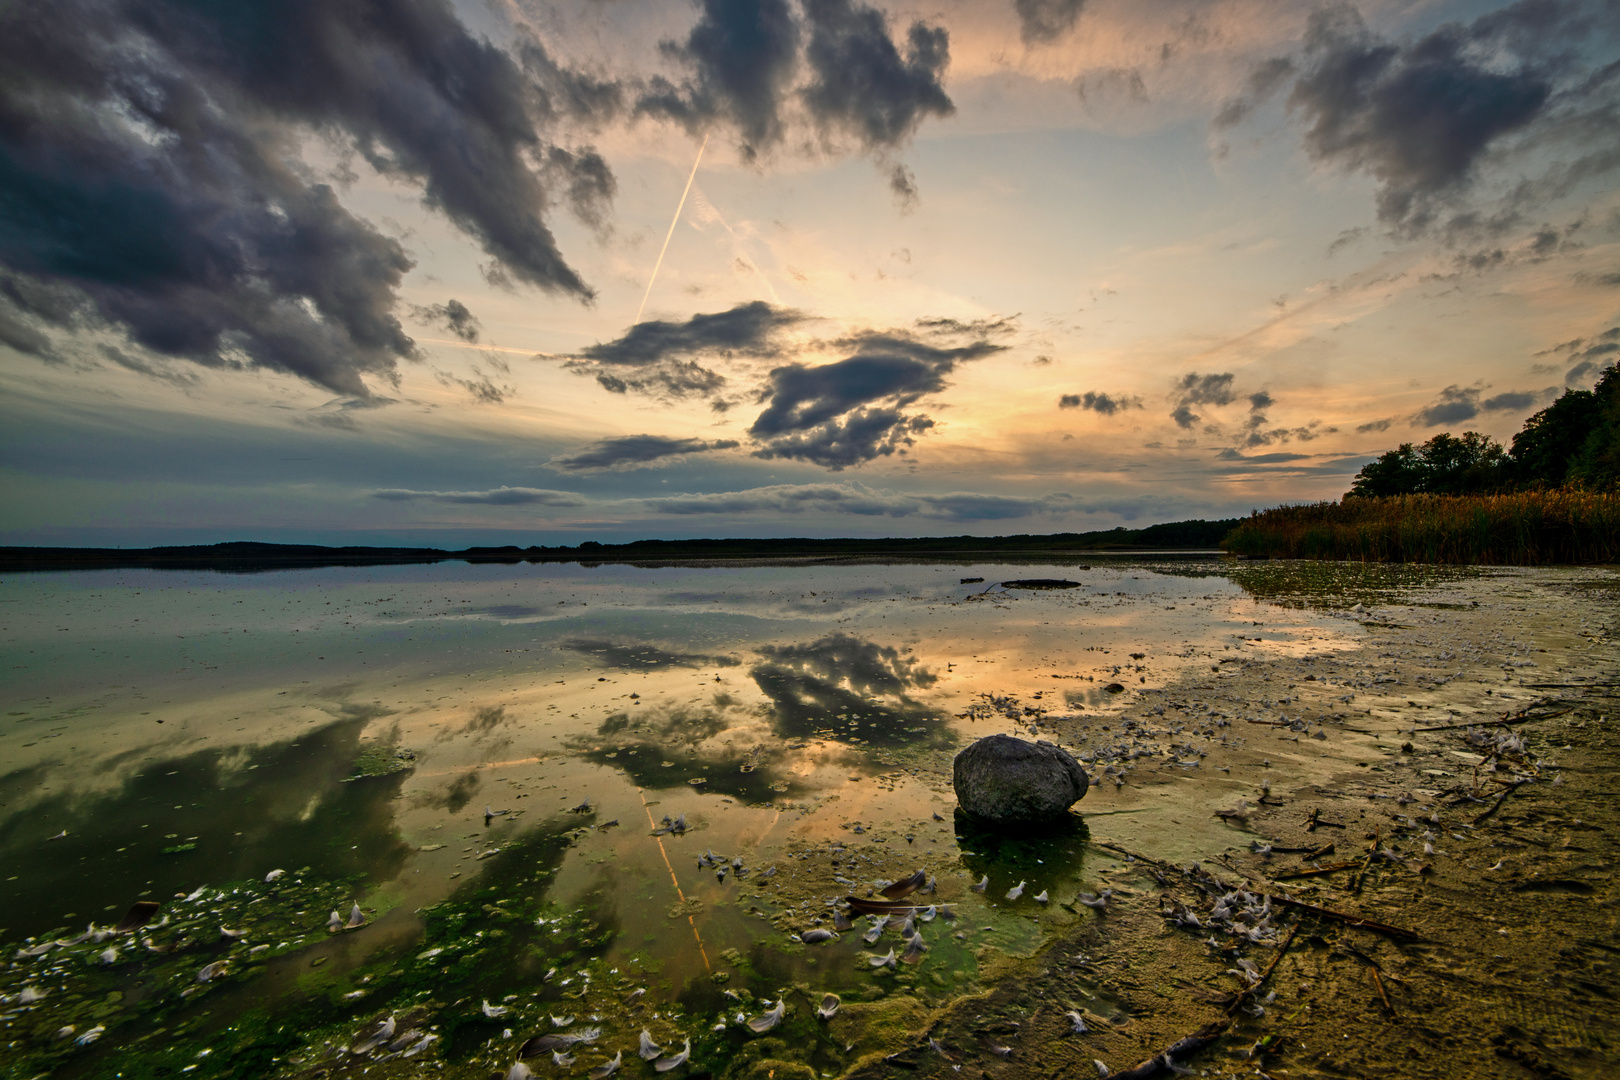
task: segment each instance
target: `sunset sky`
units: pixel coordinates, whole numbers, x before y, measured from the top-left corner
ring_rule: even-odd
[[[133,544],[250,539],[328,543],[529,544],[652,537],[1047,533],[1240,514],[1279,502],[1337,498],[1371,455],[1443,431],[1481,430],[1504,441],[1566,387],[1589,386],[1620,348],[1620,4],[1532,0],[1513,4],[1187,0],[702,0],[18,0],[0,12],[0,544]]]

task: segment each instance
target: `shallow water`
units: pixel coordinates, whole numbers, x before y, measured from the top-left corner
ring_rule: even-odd
[[[992,731],[1037,735],[1058,717],[1101,735],[1163,689],[1225,678],[1236,660],[1358,650],[1376,632],[1342,611],[1458,579],[1458,571],[1288,570],[1210,561],[1110,558],[1089,565],[877,565],[694,567],[432,565],[234,575],[141,571],[16,575],[0,580],[0,660],[6,671],[0,752],[0,945],[7,949],[116,920],[137,899],[161,900],[180,922],[240,918],[257,928],[239,943],[210,942],[165,998],[159,975],[109,962],[95,1019],[108,1029],[99,1041],[47,1057],[93,1073],[150,1002],[163,1001],[161,1019],[203,1048],[234,1015],[298,1008],[306,1026],[365,1020],[410,998],[444,1005],[442,1060],[501,1067],[547,1014],[589,1007],[614,1036],[661,1021],[664,1037],[691,1036],[793,986],[872,1002],[901,985],[926,1003],[971,990],[994,955],[1025,955],[1081,916],[1073,897],[1102,883],[1087,860],[1084,829],[1178,860],[1230,842],[1234,824],[1210,813],[1268,774],[1299,782],[1338,766],[1313,746],[1248,754],[1236,731],[1228,771],[1200,770],[1196,754],[1140,763],[1196,783],[1096,785],[1081,804],[1081,831],[1051,838],[988,837],[956,822],[948,767],[957,747]],[[892,930],[869,950],[856,929],[830,945],[802,946],[791,935],[831,923],[834,897],[860,895],[923,867],[957,918],[922,927],[931,949],[919,966],[873,970],[864,958],[901,944]],[[363,928],[328,935],[327,908],[363,907]],[[996,582],[1033,578],[1074,579],[1076,589],[1001,589]],[[269,1066],[203,1055],[197,1076]],[[228,959],[230,977],[193,985],[194,969],[210,958]],[[149,935],[150,946],[183,954],[213,930],[171,943]],[[1282,691],[1248,714],[1287,717]],[[684,817],[685,831],[654,835],[664,818]],[[817,1067],[834,1072],[843,1061],[831,1045]],[[615,1003],[644,986],[634,1011]],[[474,1016],[485,1001],[507,1016]],[[728,871],[699,863],[711,851]]]

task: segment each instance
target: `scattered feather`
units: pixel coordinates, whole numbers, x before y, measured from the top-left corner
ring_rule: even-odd
[[[886,887],[881,890],[882,895],[891,900],[898,900],[922,887],[927,882],[927,876],[921,869],[911,875]]]
[[[659,1056],[662,1052],[662,1048],[652,1040],[649,1032],[645,1028],[640,1034],[639,1056],[645,1060],[651,1060]]]
[[[982,893],[986,891],[989,883],[988,875],[986,874],[980,881],[970,886],[971,891]]]
[[[762,1014],[747,1021],[747,1026],[756,1033],[763,1033],[774,1029],[781,1021],[785,1013],[785,998],[781,998],[777,1003],[775,1007]]]
[[[824,1020],[830,1019],[839,1009],[842,1000],[834,993],[825,993],[821,1003],[817,1010],[817,1015]]]
[[[589,1080],[605,1080],[616,1072],[622,1064],[622,1050],[610,1060],[591,1069],[588,1074]]]
[[[679,1054],[658,1059],[654,1064],[655,1070],[659,1072],[668,1072],[686,1063],[690,1055],[690,1039],[685,1039],[683,1049]]]
[[[1021,897],[1024,891],[1025,881],[1021,880],[1018,884],[1009,890],[1006,894],[1006,899],[1010,901],[1016,901]]]
[[[869,957],[868,961],[871,966],[875,968],[888,967],[895,967],[897,958],[892,947],[886,955]]]

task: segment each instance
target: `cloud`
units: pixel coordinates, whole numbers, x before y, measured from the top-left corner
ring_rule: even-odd
[[[478,319],[459,301],[453,298],[442,304],[426,306],[411,305],[412,318],[421,324],[439,326],[467,343],[477,343],[482,326]]]
[[[1518,220],[1518,203],[1537,196],[1545,198],[1619,164],[1613,131],[1613,71],[1582,66],[1582,49],[1602,55],[1594,44],[1613,34],[1616,18],[1608,5],[1552,0],[1522,0],[1466,23],[1450,21],[1415,41],[1397,44],[1372,33],[1351,6],[1324,7],[1311,16],[1288,103],[1306,120],[1305,149],[1314,159],[1370,175],[1378,184],[1378,217],[1397,232],[1412,234],[1430,227],[1448,202],[1455,204],[1473,184],[1485,159],[1517,133],[1530,132],[1522,142],[1575,148],[1577,161],[1553,163],[1543,179],[1522,184],[1495,216],[1461,212],[1448,222],[1448,230],[1499,232]],[[1255,70],[1249,90],[1216,117],[1217,129],[1240,121],[1275,85],[1296,72],[1294,62],[1273,59]]]
[[[1226,406],[1237,399],[1231,388],[1235,376],[1231,373],[1208,374],[1200,375],[1195,372],[1189,372],[1175,386],[1176,406],[1170,414],[1173,421],[1182,429],[1191,429],[1202,417],[1191,409],[1195,405]]]
[[[700,17],[683,43],[667,41],[660,46],[666,55],[684,64],[692,74],[680,85],[656,76],[635,107],[639,114],[667,117],[683,124],[694,135],[724,120],[737,130],[745,159],[751,160],[782,141],[784,124],[782,111],[799,66],[800,26],[786,0],[702,0]]]
[[[780,354],[779,334],[805,321],[805,316],[792,309],[777,307],[763,301],[740,303],[727,311],[708,314],[697,314],[682,322],[655,320],[636,323],[622,338],[588,347],[578,355],[583,359],[620,366],[650,365],[681,357],[741,355],[759,357],[772,357]]]
[[[1076,24],[1087,0],[1014,0],[1014,6],[1020,22],[1020,36],[1026,46],[1050,43],[1072,30]]]
[[[760,301],[742,303],[724,312],[696,314],[683,321],[649,320],[635,324],[620,338],[588,347],[564,363],[572,370],[595,377],[603,388],[614,393],[638,392],[671,399],[719,393],[727,378],[693,358],[714,359],[739,357],[770,358],[782,355],[782,333],[808,320],[801,312]]]
[[[1270,407],[1275,403],[1270,394],[1264,391],[1260,391],[1249,395],[1249,399],[1251,410],[1256,411]]]
[[[1540,395],[1533,392],[1504,392],[1483,400],[1480,407],[1485,411],[1517,411],[1529,408],[1540,399]]]
[[[1213,127],[1218,131],[1233,127],[1240,123],[1261,104],[1279,89],[1288,77],[1296,73],[1297,67],[1292,59],[1286,57],[1270,58],[1259,64],[1250,72],[1243,93],[1227,102],[1217,114],[1213,121]]]
[[[889,181],[890,191],[902,213],[910,213],[916,209],[920,201],[920,195],[915,176],[909,168],[902,164],[896,163],[890,171]]]
[[[476,365],[472,365],[473,378],[468,378],[443,371],[435,371],[434,376],[443,385],[450,387],[459,387],[471,395],[474,400],[483,404],[500,404],[507,398],[516,394],[516,388],[510,385],[502,386],[498,385]]]
[[[949,62],[949,36],[947,30],[915,20],[908,29],[905,56],[890,36],[886,13],[848,0],[804,0],[804,11],[809,28],[805,57],[812,78],[800,94],[811,116],[823,132],[854,136],[865,150],[892,150],[906,143],[928,115],[947,117],[956,110],[940,81]]]
[[[1391,418],[1385,418],[1358,425],[1355,430],[1358,434],[1362,434],[1387,431],[1396,422]]]
[[[1288,452],[1277,452],[1255,455],[1245,455],[1236,449],[1226,448],[1216,453],[1217,460],[1226,461],[1243,462],[1253,464],[1276,464],[1308,459],[1313,455]]]
[[[176,371],[166,365],[153,362],[143,357],[131,354],[115,346],[103,345],[100,350],[104,357],[115,364],[130,371],[173,384],[182,388],[188,388],[201,381],[194,373]]]
[[[769,401],[748,432],[762,444],[754,456],[805,460],[835,471],[883,456],[906,452],[918,436],[935,426],[930,416],[903,411],[923,396],[944,390],[946,377],[958,363],[980,358],[1005,348],[982,339],[959,347],[936,346],[894,333],[873,332],[846,339],[858,349],[856,355],[837,362],[812,367],[796,363],[772,369],[764,395]]]
[[[1596,370],[1597,366],[1593,361],[1585,360],[1577,364],[1566,372],[1564,381],[1566,385],[1574,385],[1583,381]]]
[[[1088,391],[1082,394],[1064,394],[1059,399],[1059,409],[1078,408],[1095,412],[1107,416],[1115,415],[1119,411],[1143,407],[1140,398],[1127,395],[1112,396],[1106,393]]]
[[[573,493],[523,487],[502,487],[484,491],[422,491],[407,489],[384,489],[372,492],[372,497],[386,501],[401,502],[419,501],[458,505],[486,505],[505,506],[528,505],[574,507],[585,505],[585,500]]]
[[[668,362],[636,375],[616,375],[610,372],[592,369],[589,365],[573,363],[566,366],[589,373],[594,373],[597,382],[609,392],[623,394],[634,392],[675,399],[718,392],[727,382],[725,377],[692,361]]]
[[[498,274],[558,294],[587,300],[593,292],[564,259],[543,216],[551,195],[532,162],[552,149],[535,86],[507,53],[468,32],[447,0],[293,0],[276,5],[88,0],[25,0],[0,7],[0,65],[8,86],[0,105],[0,182],[8,196],[0,206],[0,261],[16,275],[75,291],[84,308],[152,353],[224,368],[259,367],[283,371],[344,394],[366,395],[365,377],[394,380],[398,361],[417,353],[392,312],[402,278],[414,265],[402,245],[346,209],[299,158],[299,146],[316,135],[343,152],[358,152],[383,175],[418,187],[425,201],[483,247]],[[603,164],[587,150],[548,163],[551,173],[601,187]],[[68,325],[35,308],[30,321]]]
[[[669,457],[736,448],[740,445],[736,440],[720,440],[712,442],[694,438],[680,439],[654,435],[634,435],[601,439],[571,454],[552,459],[548,464],[553,467],[571,471],[626,468],[649,464]]]
[[[861,517],[922,517],[955,522],[1004,520],[1069,509],[1068,497],[1023,498],[975,492],[950,492],[938,494],[920,494],[879,491],[857,483],[776,485],[734,492],[684,495],[646,502],[654,512],[682,516],[715,515],[745,515],[761,513],[800,514],[846,514]]]
[[[1467,388],[1451,385],[1440,391],[1437,399],[1414,414],[1412,419],[1423,426],[1429,427],[1459,423],[1472,419],[1479,414],[1481,391],[1477,388]]]
[[[635,115],[673,119],[695,136],[723,123],[737,133],[743,158],[752,162],[787,140],[793,123],[809,121],[827,141],[852,137],[862,150],[882,156],[903,146],[928,116],[950,116],[955,108],[940,82],[950,59],[948,31],[917,20],[909,26],[903,49],[892,37],[885,12],[850,0],[802,0],[798,14],[786,0],[701,0],[699,18],[683,41],[663,41],[661,52],[686,70],[679,80],[656,76],[649,80],[634,105]],[[896,180],[910,175],[889,170],[889,181],[899,191]]]

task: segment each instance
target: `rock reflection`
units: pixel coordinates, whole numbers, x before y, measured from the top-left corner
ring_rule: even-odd
[[[308,866],[314,876],[337,879],[360,875],[376,881],[395,875],[411,851],[397,833],[393,805],[406,773],[346,781],[360,752],[359,736],[367,721],[358,718],[329,724],[290,742],[251,748],[212,749],[149,763],[113,792],[33,794],[0,821],[0,863],[9,868],[0,892],[12,933],[31,935],[73,920],[106,919],[108,905],[121,909],[138,897],[164,898],[203,884],[258,877],[273,868]],[[27,787],[20,776],[0,788]],[[45,839],[65,829],[63,840]]]
[[[773,726],[779,735],[790,738],[818,737],[886,746],[928,743],[946,744],[954,740],[939,711],[914,699],[910,691],[931,688],[939,678],[909,653],[839,632],[806,644],[761,647],[764,660],[750,671],[751,678],[773,703]]]
[[[1051,904],[1071,903],[1081,888],[1085,846],[1090,834],[1081,815],[1071,812],[1049,826],[1038,828],[1027,826],[1009,829],[988,825],[957,809],[954,824],[963,866],[975,883],[988,876],[985,897],[995,903],[1021,881],[1025,883],[1025,898],[1049,891]]]

